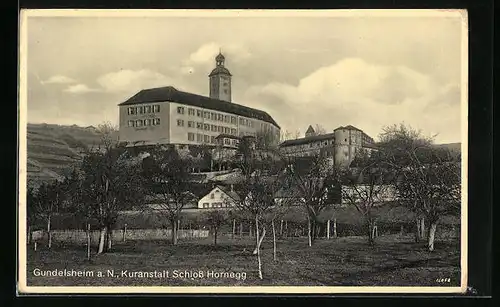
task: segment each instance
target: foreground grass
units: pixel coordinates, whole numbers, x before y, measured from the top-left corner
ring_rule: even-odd
[[[459,242],[436,242],[436,250],[431,253],[425,250],[425,245],[413,243],[411,237],[388,236],[378,238],[376,246],[368,246],[365,238],[349,237],[317,241],[312,247],[308,247],[306,238],[291,238],[278,241],[278,261],[273,261],[271,241],[264,240],[262,253],[264,280],[258,280],[256,256],[251,255],[253,240],[249,238],[235,239],[221,238],[218,246],[214,246],[211,238],[180,242],[178,246],[171,246],[168,241],[150,241],[118,242],[108,254],[94,255],[90,261],[86,260],[86,246],[62,245],[54,245],[50,251],[41,245],[36,252],[29,246],[27,258],[27,281],[29,286],[432,286],[460,286],[460,261]],[[33,274],[34,269],[47,270],[62,269],[94,271],[94,277],[38,277]],[[169,271],[170,278],[153,278],[125,277],[120,275],[122,270],[135,271]],[[245,273],[247,278],[206,278],[206,271]],[[204,271],[204,278],[172,278],[173,270],[195,272]],[[441,283],[437,282],[438,278],[449,278],[451,282]],[[107,270],[114,270],[116,277],[106,276]],[[96,277],[97,271],[103,271],[104,277]]]

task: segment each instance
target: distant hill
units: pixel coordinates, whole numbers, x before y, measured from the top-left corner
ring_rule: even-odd
[[[435,146],[439,148],[443,148],[448,150],[449,151],[451,156],[456,157],[460,155],[461,155],[461,143],[447,143],[443,144],[436,144]]]
[[[451,143],[441,144],[436,144],[437,147],[446,148],[452,151],[460,153],[461,151],[461,143],[459,142],[455,143]]]
[[[64,175],[68,173],[72,166],[80,161],[82,156],[83,151],[99,144],[102,136],[94,126],[82,127],[74,125],[70,126],[66,126],[50,124],[27,124],[27,161],[28,181],[36,185],[42,182],[57,179],[62,179]]]

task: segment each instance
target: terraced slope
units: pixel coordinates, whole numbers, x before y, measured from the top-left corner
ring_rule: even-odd
[[[60,179],[70,170],[73,165],[81,160],[81,155],[84,150],[99,144],[101,134],[93,127],[66,126],[46,124],[28,124],[27,131],[27,160],[28,180],[35,184],[56,179]]]

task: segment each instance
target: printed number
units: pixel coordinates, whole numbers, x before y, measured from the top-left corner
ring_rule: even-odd
[[[440,278],[436,279],[436,282],[441,283],[447,283],[451,282],[451,279],[449,278]]]

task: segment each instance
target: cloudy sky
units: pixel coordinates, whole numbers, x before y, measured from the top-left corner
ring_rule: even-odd
[[[443,143],[460,141],[462,18],[458,15],[415,17],[394,17],[300,16],[288,17],[284,14],[274,17],[245,14],[231,17],[204,16],[124,17],[27,17],[27,108],[28,122],[61,124],[96,125],[105,121],[118,122],[118,104],[144,88],[172,85],[178,89],[208,96],[208,74],[215,64],[214,59],[220,48],[226,57],[226,65],[233,75],[233,102],[265,110],[286,130],[303,134],[309,124],[319,124],[329,132],[341,125],[353,124],[376,138],[383,126],[404,122],[429,134],[437,134],[436,142]]]

